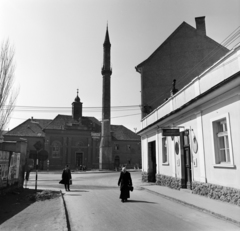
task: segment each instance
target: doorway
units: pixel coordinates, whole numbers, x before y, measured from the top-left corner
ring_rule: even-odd
[[[83,164],[83,153],[76,153],[76,168],[78,169],[82,168]]]
[[[115,156],[114,163],[114,167],[117,172],[120,168],[120,160],[119,156]]]
[[[191,160],[191,156],[189,140],[189,130],[186,130],[180,133],[181,151],[181,169],[182,173],[181,186],[183,188],[192,189],[192,177]]]
[[[156,182],[156,141],[153,141],[148,143],[148,181],[151,182]]]

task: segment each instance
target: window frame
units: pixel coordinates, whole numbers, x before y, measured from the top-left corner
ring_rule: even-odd
[[[163,136],[161,137],[162,147],[162,165],[169,165],[169,147],[168,138],[167,136]],[[164,143],[163,139],[164,141],[165,139],[166,147],[166,152],[164,155],[164,146],[165,148]],[[164,161],[164,157],[166,157],[166,161]]]
[[[55,159],[60,158],[61,158],[61,148],[62,146],[60,141],[55,140],[55,141],[52,142],[51,149],[51,157]],[[59,148],[58,153],[59,153],[58,156],[54,155],[52,154],[57,151],[53,150],[53,148],[58,147]]]
[[[234,166],[233,157],[232,142],[230,121],[229,117],[229,113],[227,113],[223,114],[218,116],[219,117],[215,117],[209,121],[211,121],[211,131],[212,143],[213,167],[217,167],[232,168],[236,166]],[[228,146],[227,148],[225,144],[223,151],[224,149],[226,153],[226,149],[230,150],[229,151],[229,155],[225,153],[225,158],[227,158],[228,155],[230,159],[228,162],[220,161],[221,157],[220,156],[221,147],[220,146],[220,137],[224,137],[228,137]],[[216,124],[220,122],[221,124],[221,121],[225,121],[224,124],[226,124],[226,128],[225,129],[223,124],[223,130],[226,130],[221,132],[216,131]],[[226,142],[226,138],[224,138],[223,142],[225,143]]]

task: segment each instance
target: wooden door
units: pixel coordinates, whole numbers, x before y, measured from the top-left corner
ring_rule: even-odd
[[[83,165],[83,153],[76,153],[76,167],[78,168]]]
[[[189,131],[187,130],[183,132],[182,131],[180,135],[181,147],[181,162],[182,176],[181,183],[182,188],[192,189],[192,177],[191,160],[191,156],[189,140]]]
[[[148,145],[148,149],[149,155],[148,162],[149,162],[148,164],[149,168],[148,173],[149,175],[148,180],[151,182],[155,182],[156,180],[156,143],[154,140],[153,142],[149,142]]]

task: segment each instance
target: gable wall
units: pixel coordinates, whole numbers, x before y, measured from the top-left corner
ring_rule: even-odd
[[[176,88],[179,90],[187,84],[194,78],[210,66],[229,51],[225,48],[221,48],[216,52],[204,63],[193,71],[189,75],[185,75],[190,71],[205,57],[213,50],[217,47],[215,42],[203,35],[200,35],[196,30],[192,30],[186,25],[178,30],[170,39],[170,40],[164,43],[160,49],[156,51],[154,55],[143,65],[142,70],[142,105],[150,105],[154,109],[163,103],[165,98],[169,98],[173,79],[177,79]]]

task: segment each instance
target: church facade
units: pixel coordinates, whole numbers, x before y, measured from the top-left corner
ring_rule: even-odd
[[[48,159],[43,161],[40,157],[39,170],[58,170],[63,169],[66,164],[68,164],[72,170],[79,170],[84,169],[88,170],[93,169],[99,169],[99,161],[101,134],[101,122],[94,117],[82,116],[82,102],[80,102],[80,98],[77,96],[72,104],[72,115],[58,115],[52,120],[35,119],[33,118],[27,120],[18,126],[7,132],[4,136],[4,141],[18,141],[26,138],[28,144],[27,151],[29,158],[36,159],[36,156],[31,154],[36,151],[34,145],[39,141],[42,145],[44,150],[48,151]],[[126,165],[130,168],[141,167],[141,151],[140,136],[130,130],[122,125],[111,125],[111,138],[112,160],[110,169],[114,169],[118,168],[122,165]]]

